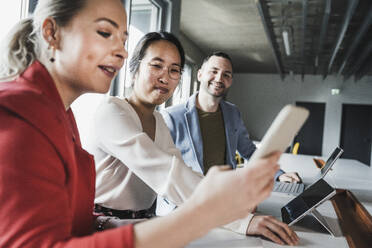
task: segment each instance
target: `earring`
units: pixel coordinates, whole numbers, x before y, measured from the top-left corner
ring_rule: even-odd
[[[52,63],[55,62],[55,57],[54,59],[55,55],[55,49],[56,48],[52,47],[52,55],[50,59],[48,60]]]
[[[50,35],[48,38],[49,43],[48,48],[49,49],[47,50],[52,49],[52,55],[50,59],[49,60],[52,64],[55,60],[54,55],[55,57],[55,50],[54,46],[51,45],[52,38]]]

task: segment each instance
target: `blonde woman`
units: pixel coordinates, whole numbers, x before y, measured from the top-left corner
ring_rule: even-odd
[[[4,57],[1,62],[1,67],[0,100],[0,247],[172,247],[183,246],[188,242],[206,233],[209,229],[246,215],[252,207],[268,196],[277,164],[278,154],[262,160],[243,174],[215,169],[202,181],[190,199],[194,204],[185,204],[169,216],[131,225],[124,226],[106,231],[94,233],[107,227],[111,219],[103,216],[95,217],[93,211],[95,176],[93,157],[82,149],[70,105],[77,97],[86,92],[106,92],[128,55],[123,46],[127,38],[126,14],[121,0],[39,0],[33,17],[21,21],[9,36],[1,53]],[[236,210],[227,214],[223,207],[215,207],[212,214],[209,207],[219,205],[226,198],[231,198],[227,207]],[[245,188],[239,197],[234,197],[233,190],[237,187]],[[213,193],[209,190],[218,181],[218,187],[213,187]],[[255,185],[255,190],[250,190],[250,184]]]

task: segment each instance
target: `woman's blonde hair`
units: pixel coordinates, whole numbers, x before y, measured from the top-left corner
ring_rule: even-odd
[[[47,46],[42,37],[42,24],[46,18],[51,17],[56,21],[57,25],[62,27],[68,24],[71,19],[84,7],[86,0],[39,0],[35,9],[33,16],[22,20],[16,24],[1,43],[3,45],[0,49],[0,80],[14,77],[21,73],[37,59],[39,59],[42,53],[46,51]]]

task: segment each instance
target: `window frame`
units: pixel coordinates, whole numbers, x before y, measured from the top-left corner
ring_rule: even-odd
[[[165,24],[165,14],[167,13],[168,5],[162,0],[148,0],[152,6],[152,9],[156,7],[156,11],[152,11],[151,18],[151,23],[150,30],[155,31],[159,31],[164,30]],[[122,70],[113,81],[111,85],[110,92],[109,94],[112,96],[124,96],[128,95],[126,91],[125,84],[125,80],[126,76],[118,75],[124,73],[124,74],[128,73],[127,66],[128,60],[126,60],[123,68],[125,68],[123,72]],[[133,0],[121,0],[125,3],[125,7],[127,11],[127,26],[129,30],[131,23],[131,18],[133,7]],[[126,44],[126,48],[128,51],[128,41]],[[120,81],[121,77],[123,80]]]

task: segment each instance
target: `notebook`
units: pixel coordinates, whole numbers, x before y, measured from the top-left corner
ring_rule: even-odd
[[[275,182],[274,185],[273,192],[292,194],[294,195],[298,195],[303,192],[306,188],[310,187],[312,185],[306,185],[302,183],[293,183],[279,182]],[[334,151],[332,153],[327,160],[325,164],[313,179],[313,183],[325,177],[328,172],[336,161],[342,154],[343,153],[343,149],[336,147]]]

